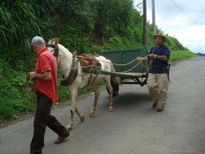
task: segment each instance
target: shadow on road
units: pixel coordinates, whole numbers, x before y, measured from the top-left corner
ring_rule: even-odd
[[[149,94],[144,94],[132,93],[128,92],[130,93],[125,93],[118,95],[120,96],[115,97],[113,101],[114,101],[114,105],[117,107],[130,106],[134,105],[134,106],[146,103],[150,103],[152,100]]]

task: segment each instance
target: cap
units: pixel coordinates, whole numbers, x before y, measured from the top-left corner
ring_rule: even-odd
[[[39,44],[43,44],[45,42],[43,38],[39,36],[34,36],[36,37],[33,37],[31,44],[32,45]]]

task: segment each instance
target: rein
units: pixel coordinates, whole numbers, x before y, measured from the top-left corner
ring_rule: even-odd
[[[25,87],[26,94],[31,101],[31,102],[35,101],[33,100],[35,96],[35,80],[32,80],[32,84],[30,89],[29,84],[30,77],[29,76],[31,75],[28,74],[26,78]]]

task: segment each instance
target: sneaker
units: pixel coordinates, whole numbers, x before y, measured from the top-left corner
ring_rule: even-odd
[[[155,103],[153,103],[152,107],[153,109],[157,108],[157,104]]]

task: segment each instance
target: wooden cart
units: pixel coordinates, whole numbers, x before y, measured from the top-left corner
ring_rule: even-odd
[[[136,48],[138,49],[120,50],[101,50],[100,53],[102,55],[108,59],[110,59],[112,62],[116,71],[117,72],[96,71],[98,70],[90,69],[89,71],[96,74],[101,74],[110,75],[111,77],[111,82],[113,89],[113,96],[116,96],[118,93],[119,89],[119,85],[115,84],[112,80],[113,77],[120,77],[121,81],[122,81],[121,84],[138,84],[141,86],[143,86],[147,84],[148,72],[147,62],[140,62],[140,63],[135,60],[138,57],[143,57],[147,55],[147,49],[145,48]]]

